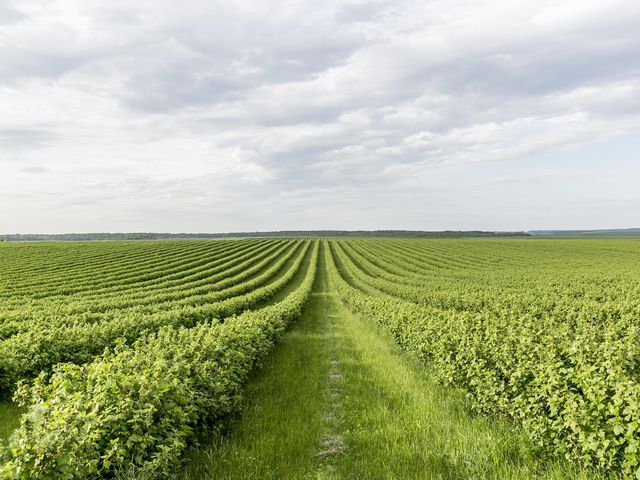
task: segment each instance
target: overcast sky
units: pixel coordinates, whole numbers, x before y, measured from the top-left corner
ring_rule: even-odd
[[[127,231],[206,232],[294,229],[499,229],[640,227],[640,3],[636,0],[424,1],[363,1],[59,0],[0,0],[0,233]]]

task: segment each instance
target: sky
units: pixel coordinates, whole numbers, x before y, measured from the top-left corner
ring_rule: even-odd
[[[319,229],[508,230],[640,227],[640,2],[633,0],[522,0],[516,1],[308,0],[285,1],[145,0],[0,0],[0,233],[127,232],[208,232]]]

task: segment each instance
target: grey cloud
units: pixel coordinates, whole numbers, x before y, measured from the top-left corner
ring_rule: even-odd
[[[190,18],[188,24],[168,21],[159,28],[147,33],[143,49],[133,57],[123,59],[123,73],[127,76],[126,91],[122,97],[126,105],[150,111],[161,111],[187,107],[214,104],[219,101],[239,98],[249,90],[263,86],[305,80],[345,61],[354,50],[364,43],[358,33],[336,30],[335,25],[323,19],[316,24],[301,19],[305,17],[277,16],[274,12],[246,11],[221,8],[221,16],[216,15],[216,9],[206,11],[201,18]]]
[[[25,165],[12,172],[37,173],[41,165],[56,175],[19,175],[0,184],[0,191],[9,196],[21,190],[38,189],[39,209],[50,205],[90,212],[118,212],[131,221],[164,211],[178,225],[215,216],[236,227],[242,220],[258,222],[293,203],[287,219],[324,218],[316,202],[329,206],[342,221],[355,212],[364,223],[376,220],[374,206],[383,217],[417,199],[404,218],[413,223],[427,204],[468,222],[476,208],[500,201],[486,192],[493,188],[511,193],[514,185],[539,188],[546,177],[535,169],[536,156],[557,154],[559,163],[571,161],[567,152],[600,141],[613,141],[640,132],[640,30],[640,6],[636,2],[621,0],[606,8],[605,2],[501,2],[392,0],[371,2],[352,0],[336,2],[235,2],[191,0],[179,5],[169,0],[53,2],[44,10],[39,2],[26,1],[21,11],[0,0],[0,102],[7,107],[0,132],[1,158]],[[479,167],[505,170],[486,179],[460,178]],[[461,189],[453,190],[437,175],[447,169],[457,173]]]
[[[35,166],[30,166],[24,167],[20,169],[20,172],[32,174],[40,174],[50,172],[51,170],[45,167],[37,165],[33,165]]]
[[[15,128],[0,127],[0,147],[7,149],[18,151],[35,148],[42,148],[54,141],[56,137],[55,133],[50,130],[43,128],[33,128],[13,127]]]
[[[0,25],[10,25],[17,22],[23,20],[26,16],[17,9],[13,3],[5,0],[0,0]]]
[[[344,5],[336,11],[335,18],[338,23],[350,24],[357,23],[365,23],[373,20],[386,10],[384,1],[363,1]]]

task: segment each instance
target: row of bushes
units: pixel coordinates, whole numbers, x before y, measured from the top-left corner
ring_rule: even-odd
[[[397,259],[391,264],[384,257],[389,256],[389,247],[375,256],[370,250],[364,254],[352,244],[341,243],[334,246],[344,254],[347,263],[356,267],[350,271],[364,284],[389,295],[423,305],[448,310],[471,311],[513,316],[530,314],[538,317],[566,318],[583,316],[594,322],[603,323],[618,319],[625,315],[640,316],[640,304],[637,300],[640,289],[633,283],[622,279],[615,283],[609,278],[589,278],[567,283],[565,270],[541,275],[536,269],[517,267],[494,269],[479,274],[479,269],[473,266],[464,271],[443,273],[438,276],[432,274],[428,276],[413,273],[406,268],[408,262]],[[580,292],[578,302],[576,292]]]
[[[220,420],[236,410],[242,397],[242,388],[250,372],[272,347],[289,322],[299,316],[311,292],[316,270],[318,247],[317,242],[313,248],[311,262],[302,283],[282,301],[277,304],[229,318],[223,323],[204,323],[192,328],[167,327],[128,346],[122,343],[90,363],[81,366],[68,364],[59,365],[50,377],[41,374],[31,386],[21,385],[15,397],[28,408],[19,428],[1,454],[0,479],[89,479],[121,477],[128,478],[135,473],[146,478],[163,478],[175,471],[180,457],[194,440],[197,431],[218,426]]]
[[[140,305],[158,304],[192,296],[201,295],[214,290],[213,284],[220,279],[241,273],[256,261],[269,256],[277,256],[274,251],[278,245],[258,247],[238,257],[234,254],[214,260],[204,258],[199,260],[200,266],[190,268],[186,262],[182,271],[172,274],[168,272],[166,278],[160,281],[156,278],[150,286],[143,279],[138,283],[130,283],[136,278],[145,277],[144,271],[134,277],[123,278],[118,291],[106,292],[99,290],[95,292],[85,292],[81,295],[60,293],[55,295],[37,299],[16,297],[13,305],[8,301],[4,302],[0,311],[0,326],[11,322],[15,323],[27,319],[45,318],[52,313],[64,321],[65,317],[88,313],[102,313]],[[63,287],[67,280],[63,279],[58,281]],[[86,275],[90,275],[90,268]],[[286,245],[281,244],[280,249]]]
[[[286,254],[274,262],[272,266],[250,281],[243,282],[220,293],[215,303],[193,306],[176,305],[173,309],[164,312],[147,314],[143,312],[125,311],[112,320],[99,322],[81,322],[65,324],[53,324],[46,328],[35,327],[7,339],[0,343],[0,396],[8,397],[19,380],[34,378],[42,371],[62,362],[81,364],[90,361],[119,338],[131,342],[146,333],[158,330],[161,326],[170,325],[177,327],[190,327],[199,323],[239,313],[271,297],[285,286],[297,273],[309,248],[308,242],[290,253],[296,257],[293,263],[282,276],[273,281],[274,276],[284,269],[291,257]]]
[[[10,298],[22,295],[30,296],[36,291],[45,296],[69,293],[90,293],[112,288],[124,284],[152,282],[182,271],[186,268],[196,268],[204,263],[237,254],[258,244],[257,243],[223,242],[219,245],[184,243],[173,242],[168,244],[160,243],[138,244],[73,244],[31,245],[27,252],[17,252],[12,249],[6,252],[7,262],[3,269],[7,277],[19,281],[6,284],[0,290],[0,296]]]
[[[504,413],[522,425],[540,447],[587,466],[592,466],[627,477],[640,478],[640,384],[637,377],[640,372],[640,328],[636,317],[627,315],[605,325],[591,322],[582,316],[562,320],[551,316],[500,316],[487,312],[470,312],[430,308],[385,295],[372,295],[360,290],[357,277],[350,274],[356,268],[335,248],[328,261],[330,277],[342,299],[350,309],[383,326],[401,346],[432,366],[440,381],[467,389],[480,411]]]

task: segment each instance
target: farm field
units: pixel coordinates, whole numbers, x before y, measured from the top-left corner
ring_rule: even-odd
[[[242,240],[0,244],[0,478],[263,478],[639,478],[640,416],[640,241],[608,239],[256,239]]]

